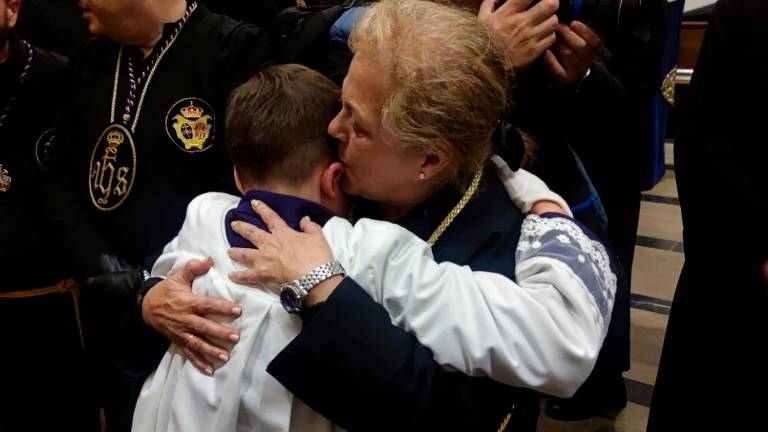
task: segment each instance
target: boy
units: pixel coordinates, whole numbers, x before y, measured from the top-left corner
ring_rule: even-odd
[[[578,326],[592,331],[565,330],[563,335],[596,354],[607,326],[583,284],[567,278],[572,274],[557,268],[526,272],[517,284],[497,274],[477,272],[447,263],[436,265],[426,244],[410,232],[394,224],[364,219],[354,225],[336,215],[347,214],[346,202],[338,183],[343,169],[325,132],[328,124],[339,108],[339,88],[318,73],[298,65],[267,66],[231,95],[227,115],[227,144],[235,166],[235,181],[244,198],[218,193],[203,194],[190,203],[183,228],[155,264],[152,276],[167,276],[192,258],[212,257],[216,266],[194,282],[193,289],[196,294],[225,298],[242,305],[243,315],[231,324],[241,329],[240,342],[231,348],[230,356],[219,359],[216,375],[201,375],[175,345],[169,349],[155,373],[145,383],[134,416],[134,431],[333,430],[333,425],[294,397],[266,372],[267,364],[300,330],[300,320],[285,312],[278,296],[271,291],[237,285],[228,279],[229,272],[243,269],[226,255],[229,247],[250,247],[249,243],[229,228],[235,219],[264,226],[249,205],[256,198],[275,210],[290,226],[297,228],[304,215],[321,225],[337,259],[347,271],[377,301],[385,305],[395,323],[412,331],[434,354],[440,365],[469,374],[484,374],[504,383],[536,387],[534,382],[525,379],[517,352],[494,352],[494,336],[483,336],[448,319],[436,323],[413,320],[413,305],[425,300],[407,295],[453,285],[472,290],[503,286],[511,296],[520,295],[521,302],[552,302],[550,290],[525,290],[525,281],[534,277],[567,299],[562,322],[550,314],[534,324],[546,321],[561,326],[578,314]],[[541,182],[524,172],[511,173],[500,160],[494,160],[516,204],[526,211],[539,200],[555,201],[564,209],[566,205]],[[598,289],[615,290],[615,275],[605,272],[591,277]],[[573,254],[575,242],[560,242],[558,251]],[[472,322],[472,309],[462,321]],[[407,268],[399,267],[391,260],[409,264]],[[583,240],[578,232],[570,238]]]

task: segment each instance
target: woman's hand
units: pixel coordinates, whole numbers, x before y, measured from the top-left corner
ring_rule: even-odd
[[[298,279],[316,267],[334,260],[333,254],[323,234],[320,226],[306,217],[300,221],[301,232],[295,231],[286,224],[283,219],[265,204],[258,201],[252,201],[252,207],[265,223],[269,232],[242,221],[236,221],[232,224],[234,231],[251,242],[257,249],[234,248],[229,251],[230,258],[250,268],[245,271],[231,273],[230,278],[233,282],[271,289],[277,291],[281,284]]]
[[[194,295],[192,291],[192,283],[195,278],[208,272],[213,264],[209,258],[203,261],[190,260],[181,271],[167,278],[150,289],[142,301],[142,316],[145,322],[178,346],[182,348],[186,356],[200,370],[209,375],[213,375],[214,367],[210,359],[221,361],[228,361],[229,351],[210,342],[215,340],[224,341],[229,345],[239,340],[239,331],[222,325],[202,317],[211,314],[235,318],[240,316],[241,308],[236,304],[223,300]]]

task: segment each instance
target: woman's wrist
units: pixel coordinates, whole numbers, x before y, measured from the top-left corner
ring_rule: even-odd
[[[537,215],[540,215],[546,213],[558,213],[562,214],[567,215],[566,211],[557,203],[553,201],[546,200],[536,201],[532,207],[530,213]]]
[[[343,280],[344,276],[340,275],[336,275],[323,281],[317,285],[310,291],[305,300],[305,306],[311,306],[326,301]]]

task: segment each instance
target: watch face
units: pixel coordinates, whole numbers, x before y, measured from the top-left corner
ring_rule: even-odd
[[[299,311],[301,307],[301,292],[292,285],[284,285],[281,290],[280,297],[281,303],[286,310],[290,313],[295,313]]]

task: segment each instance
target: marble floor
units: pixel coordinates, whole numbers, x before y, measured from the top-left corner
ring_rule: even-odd
[[[682,250],[682,224],[673,167],[672,144],[667,144],[667,172],[655,188],[643,194],[632,278],[631,341],[631,369],[624,374],[629,400],[628,406],[614,418],[595,418],[580,422],[559,422],[542,415],[539,426],[539,432],[636,432],[645,431],[651,398],[670,308],[678,278],[684,261]]]

